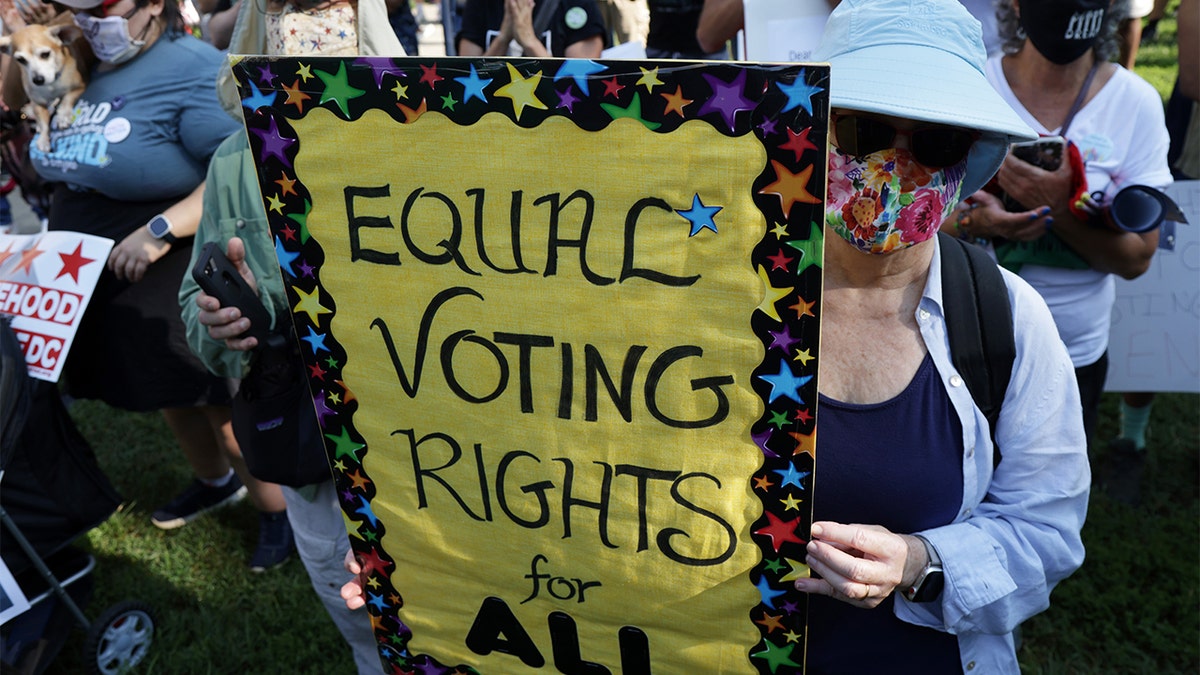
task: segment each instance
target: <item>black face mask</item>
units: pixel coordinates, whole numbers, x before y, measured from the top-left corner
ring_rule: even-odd
[[[1019,0],[1020,26],[1038,51],[1053,63],[1063,65],[1076,60],[1093,47],[1104,24],[1110,0]]]

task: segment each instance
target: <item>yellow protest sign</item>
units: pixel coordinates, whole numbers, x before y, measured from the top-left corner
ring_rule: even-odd
[[[235,64],[272,230],[353,545],[369,569],[367,599],[385,659],[400,672],[798,672],[803,663],[805,604],[788,582],[804,573],[803,546],[810,519],[816,380],[827,69],[819,66],[536,60],[262,58]]]

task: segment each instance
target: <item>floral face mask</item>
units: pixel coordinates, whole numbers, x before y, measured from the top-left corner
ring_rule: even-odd
[[[853,246],[867,253],[884,254],[926,241],[934,236],[957,202],[967,163],[965,158],[956,165],[933,170],[915,161],[907,149],[887,148],[859,158],[844,153],[835,146],[831,146],[828,163],[828,187],[825,223]]]

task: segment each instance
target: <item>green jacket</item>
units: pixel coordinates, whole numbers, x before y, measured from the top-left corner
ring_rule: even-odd
[[[195,238],[191,263],[194,267],[204,243],[215,240],[224,251],[228,240],[236,235],[245,242],[247,263],[256,278],[259,295],[272,318],[272,329],[282,320],[290,321],[285,292],[258,184],[258,178],[245,131],[240,130],[229,137],[219,146],[210,161],[203,204],[203,212]],[[233,351],[226,348],[223,342],[208,337],[207,328],[199,323],[195,298],[201,290],[188,273],[183,277],[178,298],[190,348],[210,371],[220,376],[240,378],[249,370],[252,353]]]

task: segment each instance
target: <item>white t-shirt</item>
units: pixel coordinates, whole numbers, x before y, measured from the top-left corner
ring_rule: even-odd
[[[1161,98],[1153,87],[1135,74],[1118,67],[1117,71],[1104,86],[1076,115],[1066,135],[1079,149],[1085,163],[1089,192],[1103,191],[1107,203],[1123,186],[1136,184],[1162,188],[1173,182],[1166,159],[1169,142]],[[1115,287],[1114,276],[1091,269],[1077,270],[1025,264],[1019,272],[1046,300],[1076,368],[1094,364],[1107,349]],[[1029,113],[1012,92],[1002,70],[1000,55],[987,61],[985,72],[992,85],[1026,123],[1041,135],[1059,134],[1059,129],[1047,129]]]

